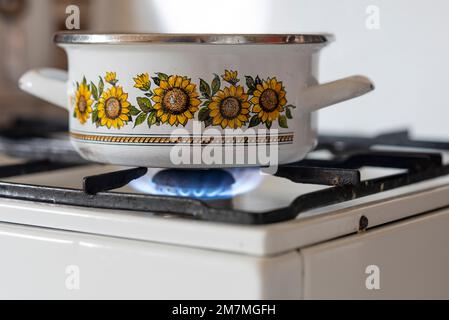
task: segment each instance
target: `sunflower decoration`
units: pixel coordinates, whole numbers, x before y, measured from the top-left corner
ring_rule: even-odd
[[[153,90],[153,95],[150,99],[155,103],[152,107],[155,117],[152,121],[171,124],[171,126],[186,125],[189,119],[193,119],[195,114],[198,110],[201,103],[197,90],[197,86],[190,81],[192,80],[184,76],[174,75],[169,76],[159,73],[157,83],[158,87]]]
[[[221,84],[220,77],[216,74],[210,85],[204,80],[200,78],[200,90],[204,100],[203,107],[199,113],[199,120],[204,122],[206,128],[211,125],[220,126],[224,129],[229,128],[235,129],[241,127],[249,121],[250,105],[248,100],[249,96],[245,91],[243,87],[236,84],[240,81],[237,77],[237,71],[233,71],[225,70],[225,74],[221,78],[232,85],[221,90]]]
[[[248,122],[250,110],[250,104],[248,101],[248,95],[244,92],[244,88],[241,86],[230,86],[218,91],[212,98],[210,103],[208,104],[209,116],[212,120],[212,125],[220,125],[223,129],[227,127],[233,129],[240,128]]]
[[[78,119],[81,124],[85,124],[89,118],[93,110],[92,107],[93,101],[91,98],[92,94],[88,85],[83,80],[83,83],[79,84],[76,91],[75,100],[74,116]]]
[[[273,121],[278,120],[280,127],[284,128],[288,128],[287,123],[287,118],[291,118],[291,112],[290,108],[295,108],[291,105],[287,106],[286,92],[281,81],[277,81],[276,77],[261,80],[258,76],[254,81],[251,77],[247,77],[247,84],[250,88],[253,96],[250,100],[253,105],[252,112],[256,114],[250,121],[250,127],[263,123],[270,129]],[[287,111],[287,117],[282,114],[285,111]]]
[[[225,70],[225,74],[221,76],[223,80],[231,84],[231,85],[235,85],[240,81],[237,77],[239,72],[230,70]]]
[[[109,129],[112,127],[119,129],[124,126],[127,122],[132,120],[130,112],[131,105],[128,101],[128,94],[124,92],[121,86],[114,86],[108,90],[105,90],[99,99],[97,107],[97,123],[101,126],[105,126]]]
[[[133,79],[135,83],[134,87],[139,89],[145,92],[150,90],[151,85],[150,80],[149,74],[148,73],[144,73],[139,75],[138,75],[134,78]]]
[[[105,79],[105,81],[113,86],[115,86],[117,83],[118,82],[116,72],[106,72]]]

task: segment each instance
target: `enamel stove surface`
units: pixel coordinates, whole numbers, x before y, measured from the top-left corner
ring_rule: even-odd
[[[427,181],[343,203],[307,211],[290,221],[265,225],[242,225],[193,220],[170,216],[154,216],[147,212],[137,212],[69,206],[0,198],[0,247],[3,262],[0,268],[0,298],[143,298],[164,299],[187,298],[195,299],[310,298],[449,298],[449,279],[445,273],[449,268],[448,234],[449,220],[449,177],[441,177]],[[242,209],[261,211],[285,205],[299,195],[327,187],[292,183],[285,179],[265,175],[257,189],[233,199],[233,206]],[[81,188],[81,177],[117,169],[106,166],[90,165],[3,179],[8,181],[73,188]],[[375,266],[379,269],[380,290],[368,290],[366,284],[368,266]],[[363,179],[394,173],[398,170],[366,168],[361,170]],[[2,157],[2,164],[15,163],[14,159]],[[131,191],[129,186],[116,191]]]

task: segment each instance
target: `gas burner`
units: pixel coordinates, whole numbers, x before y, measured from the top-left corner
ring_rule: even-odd
[[[201,170],[173,169],[148,169],[148,173],[140,178],[130,182],[130,186],[136,190],[148,194],[187,197],[206,200],[221,199],[227,199],[250,191],[256,188],[261,182],[263,178],[262,174],[258,168],[230,168],[228,169],[205,169]]]
[[[407,132],[398,132],[370,138],[347,136],[321,136],[316,149],[329,154],[326,159],[310,157],[299,162],[279,166],[274,178],[285,178],[294,183],[328,186],[309,193],[298,193],[289,204],[261,211],[249,209],[237,209],[232,205],[233,197],[254,190],[264,178],[259,169],[241,169],[187,170],[132,168],[84,177],[82,189],[57,187],[45,185],[0,181],[0,197],[46,203],[106,209],[146,212],[151,215],[172,216],[216,222],[244,224],[268,224],[294,219],[306,211],[352,200],[444,176],[449,175],[449,165],[442,159],[449,149],[449,143],[409,139]],[[78,156],[70,146],[67,138],[53,137],[59,126],[37,135],[26,131],[33,126],[25,125],[19,137],[8,131],[0,131],[0,152],[22,160],[17,163],[0,167],[0,178],[16,177],[33,173],[45,173],[89,164]],[[383,175],[375,178],[363,179],[359,170],[366,167],[398,169],[399,173]],[[111,191],[128,185],[142,193]]]

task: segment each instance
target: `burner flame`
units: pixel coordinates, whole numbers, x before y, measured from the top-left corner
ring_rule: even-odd
[[[198,170],[176,169],[150,169],[146,175],[130,183],[130,186],[138,191],[150,194],[187,197],[202,199],[227,199],[250,191],[256,188],[261,182],[263,178],[259,168],[231,168],[227,169],[208,169]]]

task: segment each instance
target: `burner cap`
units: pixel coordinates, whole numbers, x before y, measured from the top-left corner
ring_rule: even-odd
[[[168,169],[157,172],[153,177],[152,181],[162,193],[171,194],[173,190],[178,191],[179,195],[192,196],[196,197],[211,194],[220,194],[231,189],[233,184],[236,182],[233,176],[229,172],[220,169],[198,170],[189,170]]]
[[[140,179],[131,182],[131,186],[140,191],[152,194],[166,195],[188,197],[206,199],[223,199],[232,197],[249,191],[257,187],[262,179],[259,168],[233,168],[231,169],[201,169],[197,170],[187,169],[163,169],[155,172],[154,169],[149,169],[149,173]]]

